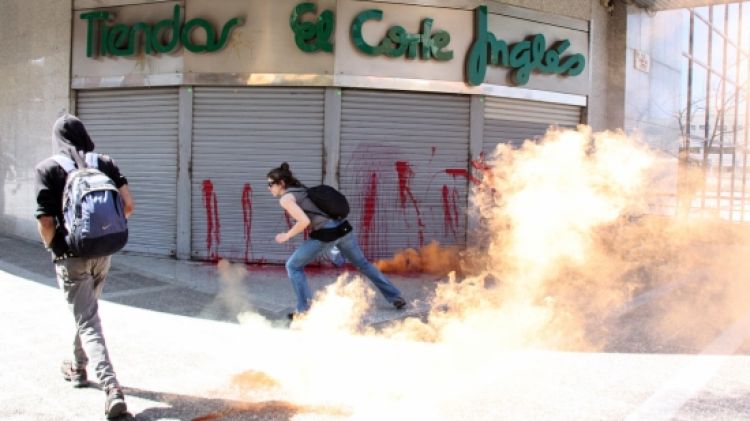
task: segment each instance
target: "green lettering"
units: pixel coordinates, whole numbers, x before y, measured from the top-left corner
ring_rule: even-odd
[[[181,14],[179,5],[174,6],[172,19],[166,19],[159,22],[152,28],[152,38],[150,43],[155,51],[159,53],[169,53],[176,48],[179,41],[182,23]],[[165,42],[166,37],[168,40],[169,35],[164,35],[163,31],[168,29],[171,30],[171,40]]]
[[[366,43],[362,35],[362,27],[367,20],[375,20],[380,21],[382,18],[382,11],[375,9],[370,9],[362,12],[356,16],[350,29],[351,38],[356,48],[367,55],[376,56],[382,53],[381,46],[374,47]]]
[[[431,38],[432,42],[431,51],[432,55],[436,60],[441,61],[445,61],[453,59],[453,51],[442,51],[443,48],[447,47],[450,42],[450,33],[441,30],[436,32]]]
[[[105,11],[101,11],[97,12],[96,11],[92,12],[88,12],[80,14],[80,19],[87,20],[87,57],[94,57],[94,33],[97,27],[96,22],[102,20],[108,20],[110,17],[110,13]],[[100,41],[100,50],[103,46]]]
[[[244,19],[236,17],[229,21],[223,26],[221,35],[219,40],[217,44],[215,44],[216,48],[208,51],[212,52],[223,49],[226,45],[228,43],[228,39],[232,29],[236,26],[242,26],[244,23]]]
[[[433,19],[427,18],[422,20],[422,29],[420,37],[421,47],[421,57],[423,60],[427,60],[431,58],[432,48],[432,37],[430,35],[432,27]],[[411,55],[407,57],[412,58]]]
[[[129,46],[130,51],[137,50],[140,37],[138,37],[138,30],[142,31],[144,36],[144,41],[143,43],[146,54],[151,54],[153,50],[150,42],[152,37],[151,33],[152,31],[152,27],[145,23],[141,22],[136,24],[130,29]]]
[[[570,45],[570,41],[566,39],[547,50],[546,40],[543,34],[536,34],[509,47],[505,41],[496,39],[495,35],[487,30],[487,11],[486,6],[480,6],[475,9],[474,39],[466,61],[466,73],[467,85],[476,86],[484,82],[487,64],[504,66],[512,69],[511,80],[514,84],[523,85],[527,83],[532,72],[536,70],[548,74],[567,74],[573,76],[580,74],[585,68],[585,57],[581,54],[575,54],[561,59],[560,57]],[[488,62],[487,57],[488,49],[490,57]],[[433,39],[433,45],[438,43]]]
[[[186,23],[182,31],[181,38],[182,43],[188,51],[195,53],[206,51],[214,51],[216,42],[214,29],[210,23],[206,20],[201,18],[197,18],[191,20]],[[206,40],[204,45],[196,44],[192,42],[192,31],[198,27],[200,27],[204,29],[206,36]]]
[[[475,11],[474,40],[466,60],[466,73],[467,83],[472,86],[476,86],[483,83],[486,73],[488,45],[487,44],[487,10],[486,6],[478,6]]]
[[[107,46],[110,53],[116,56],[121,56],[132,55],[133,49],[131,45],[128,45],[128,41],[130,28],[127,24],[115,24],[110,29]]]
[[[329,10],[324,10],[314,23],[309,21],[304,22],[300,21],[301,16],[307,13],[316,13],[316,6],[312,3],[303,3],[294,8],[290,18],[290,26],[295,35],[295,43],[299,49],[305,52],[314,52],[320,50],[328,52],[333,52],[333,47],[329,40],[334,28],[334,14]]]
[[[109,32],[111,28],[105,25],[103,25],[100,32],[100,53],[103,57],[111,53],[108,48],[108,42]]]
[[[497,40],[492,32],[487,34],[490,51],[490,58],[489,62],[493,65],[498,65],[509,66],[509,52],[507,43],[503,40]]]
[[[408,46],[408,34],[405,29],[399,26],[392,26],[387,32],[386,37],[381,41],[380,48],[384,55],[391,57],[398,57],[404,54]]]
[[[510,55],[510,66],[515,69],[512,76],[514,82],[519,85],[523,85],[527,83],[531,72],[531,65],[530,54],[531,42],[527,41],[524,41],[517,43],[511,48]]]

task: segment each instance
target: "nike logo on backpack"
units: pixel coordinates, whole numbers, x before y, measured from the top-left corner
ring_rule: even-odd
[[[109,225],[102,226],[102,230],[105,230],[109,228],[109,226],[110,228],[112,224],[107,224]]]

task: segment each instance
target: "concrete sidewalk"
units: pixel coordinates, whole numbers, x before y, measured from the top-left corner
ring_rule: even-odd
[[[234,263],[225,265],[208,262],[186,261],[167,258],[118,253],[112,258],[112,267],[103,292],[102,300],[139,308],[185,316],[237,323],[238,314],[251,310],[272,321],[285,320],[288,313],[294,309],[295,297],[283,265],[254,266]],[[54,269],[48,254],[40,243],[0,235],[0,269],[52,287],[56,287]],[[406,317],[424,315],[429,311],[428,302],[438,281],[436,276],[416,274],[411,276],[389,275],[390,279],[402,292],[409,305],[404,311],[395,310],[379,293],[365,318],[365,323],[375,325]],[[346,273],[345,269],[313,267],[306,270],[313,294],[334,282],[339,275]],[[348,273],[357,274],[356,269]]]
[[[343,419],[337,415],[317,414],[318,408],[301,406],[306,394],[291,398],[287,387],[262,385],[276,382],[275,371],[257,367],[293,367],[294,373],[321,363],[319,355],[338,358],[326,342],[287,327],[286,314],[294,303],[294,295],[283,266],[252,267],[240,264],[224,265],[120,254],[114,259],[99,307],[106,333],[107,343],[128,403],[129,413],[123,420],[200,419],[244,420],[289,420],[298,416],[311,416],[315,419]],[[0,317],[7,322],[0,331],[0,356],[5,374],[0,377],[0,420],[102,420],[104,397],[95,379],[89,388],[74,389],[60,378],[59,363],[68,353],[74,328],[61,293],[57,287],[50,257],[40,243],[0,235]],[[392,277],[410,303],[406,310],[398,311],[377,293],[362,323],[379,328],[391,321],[425,313],[427,299],[436,284],[429,276],[403,277]],[[310,275],[312,286],[316,291],[333,282],[342,271],[331,269],[314,269]],[[250,310],[256,313],[250,325],[238,323],[238,316]],[[385,373],[380,361],[371,361],[370,365]],[[337,351],[351,356],[354,351],[347,350]],[[284,382],[294,388],[297,382]]]

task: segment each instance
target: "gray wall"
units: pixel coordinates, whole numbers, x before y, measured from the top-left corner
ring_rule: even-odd
[[[70,0],[4,0],[0,17],[0,77],[2,94],[0,98],[0,190],[0,232],[30,238],[38,238],[33,214],[35,207],[34,182],[34,167],[36,163],[51,153],[51,127],[58,115],[69,108],[70,102],[69,76],[70,60]]]
[[[592,1],[591,6],[590,37],[590,47],[591,51],[589,63],[591,74],[591,85],[585,122],[597,131],[622,127],[622,118],[613,118],[609,108],[621,108],[625,101],[621,94],[624,90],[624,77],[620,77],[621,72],[613,66],[624,65],[624,52],[625,46],[624,35],[619,35],[624,32],[624,25],[616,15],[610,16],[604,7],[600,6],[597,1]]]
[[[625,131],[640,133],[653,148],[662,151],[667,155],[677,157],[680,137],[679,122],[680,110],[685,108],[685,99],[681,94],[687,77],[681,71],[683,41],[689,36],[688,20],[682,18],[688,13],[685,9],[658,12],[650,15],[637,8],[630,6],[627,11],[627,49],[625,57],[626,96],[624,122]],[[650,57],[650,70],[646,72],[636,69],[634,62],[637,49]]]
[[[650,14],[632,6],[627,6],[627,32],[624,70],[625,79],[624,128],[627,133],[639,135],[651,148],[659,152],[661,164],[652,181],[655,191],[661,195],[661,200],[656,203],[665,212],[671,212],[673,202],[670,198],[676,194],[678,163],[678,157],[681,135],[679,124],[680,112],[685,108],[684,87],[687,83],[686,69],[681,71],[683,45],[686,45],[689,34],[689,20],[684,18],[689,13],[684,9],[665,11]],[[649,56],[650,68],[647,72],[636,68],[635,61],[636,50]]]

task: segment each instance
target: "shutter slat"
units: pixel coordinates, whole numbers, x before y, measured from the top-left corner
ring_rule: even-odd
[[[552,124],[560,127],[575,128],[580,122],[581,108],[577,106],[512,99],[507,98],[487,97],[484,104],[483,152],[489,158],[500,143],[505,143],[517,148],[521,146],[525,140],[535,140],[541,138]]]
[[[289,229],[277,199],[270,195],[266,182],[267,171],[287,161],[296,177],[309,186],[322,182],[323,149],[324,93],[323,88],[300,88],[254,87],[233,88],[221,87],[196,87],[194,91],[193,120],[192,241],[193,257],[205,259],[218,257],[241,261],[284,262],[299,242],[302,236],[285,245],[275,244],[274,236]],[[206,180],[211,182],[217,205],[220,242],[217,246],[214,232],[209,239],[209,224],[203,185]],[[252,208],[243,208],[243,192],[246,182],[252,189]],[[250,224],[250,244],[246,244],[245,209],[253,211],[247,214]],[[213,215],[213,195],[209,204]]]
[[[130,89],[78,91],[77,113],[86,126],[99,152],[111,155],[127,179],[137,208],[129,221],[129,239],[125,250],[130,251],[164,255],[174,254],[176,247],[176,202],[178,123],[178,93],[176,89]]]
[[[350,219],[366,256],[372,259],[390,257],[399,249],[420,247],[420,231],[423,245],[435,239],[444,245],[465,245],[468,180],[464,177],[446,174],[446,169],[468,170],[469,100],[468,96],[389,91],[344,90],[342,100],[340,176],[340,189],[349,199],[352,209]],[[403,207],[400,201],[399,179],[396,166],[397,161],[407,162],[414,173],[407,185],[417,205],[408,197]],[[376,177],[376,193],[371,190],[373,176]],[[443,196],[443,188],[448,190],[447,203]]]

